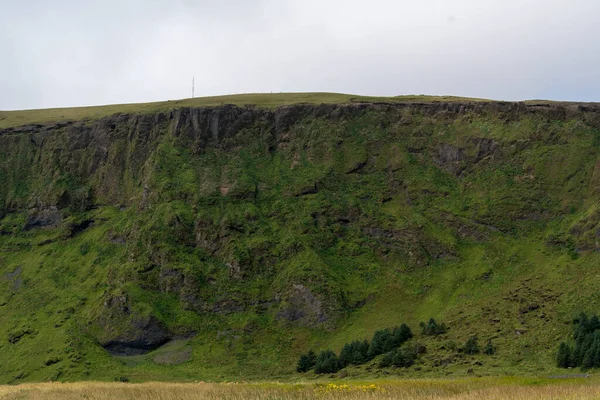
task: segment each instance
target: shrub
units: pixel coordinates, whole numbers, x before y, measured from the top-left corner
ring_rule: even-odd
[[[368,355],[371,359],[381,354],[383,354],[393,349],[392,340],[392,333],[388,328],[383,330],[379,330],[375,332],[368,351]]]
[[[414,364],[414,362],[416,355],[412,349],[404,348],[402,349],[398,349],[393,359],[393,365],[397,367],[402,367],[407,368]]]
[[[477,336],[471,336],[466,342],[463,348],[463,353],[471,355],[479,353],[480,350],[478,344],[478,340]]]
[[[559,347],[558,353],[557,356],[557,366],[561,368],[567,368],[571,366],[571,349],[566,343],[562,342]]]
[[[345,344],[340,353],[339,360],[342,366],[346,366],[350,364],[359,365],[369,361],[369,354],[368,356],[370,346],[368,340],[361,341],[354,341],[350,343]]]
[[[394,347],[398,347],[413,337],[412,331],[410,329],[405,323],[400,326],[393,329],[392,336],[392,340]]]
[[[311,350],[309,350],[309,352],[301,355],[298,361],[297,366],[296,368],[297,372],[306,372],[315,367],[316,361],[316,354]]]
[[[381,359],[379,365],[380,368],[387,368],[392,366],[395,354],[395,351],[393,351],[386,353]]]
[[[496,349],[491,340],[492,339],[489,339],[486,344],[486,345],[483,350],[486,355],[491,355],[495,354],[496,350]]]
[[[413,335],[410,329],[406,324],[402,324],[401,326],[397,327],[392,330],[388,329],[380,330],[376,331],[371,342],[368,352],[368,357],[372,359],[377,356],[391,351],[399,347],[404,343],[413,337]]]
[[[422,335],[427,336],[435,336],[443,334],[447,332],[448,328],[444,323],[439,324],[432,317],[427,323],[421,322],[420,325],[422,329]]]
[[[334,373],[338,371],[342,368],[338,359],[335,353],[331,350],[327,350],[320,352],[316,359],[315,372],[319,374],[328,373]]]
[[[380,361],[379,366],[381,368],[386,368],[391,366],[407,368],[414,364],[414,360],[416,359],[417,355],[412,349],[408,348],[399,348],[386,353]]]
[[[566,368],[579,366],[584,369],[600,367],[600,319],[596,314],[589,318],[586,314],[583,313],[573,321],[575,325],[574,332],[575,345],[574,348],[563,342],[559,346],[556,359],[558,367]]]

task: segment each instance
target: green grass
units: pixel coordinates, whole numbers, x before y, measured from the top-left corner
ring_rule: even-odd
[[[412,95],[389,97],[373,97],[334,93],[259,93],[255,94],[244,94],[204,97],[159,102],[123,104],[98,106],[6,111],[0,111],[0,129],[24,125],[88,119],[97,119],[117,113],[149,113],[164,112],[183,107],[200,107],[219,106],[230,104],[241,106],[250,105],[269,108],[301,103],[318,104],[340,104],[354,102],[424,102],[487,101],[482,99],[465,98],[450,96],[418,96]]]

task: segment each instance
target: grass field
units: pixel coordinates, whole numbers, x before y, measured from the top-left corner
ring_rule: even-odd
[[[8,111],[0,111],[0,129],[22,125],[86,119],[96,119],[118,113],[142,113],[163,112],[182,107],[203,107],[233,104],[240,106],[251,105],[262,107],[275,107],[301,103],[318,104],[338,104],[356,102],[427,102],[442,101],[446,102],[457,101],[486,101],[482,99],[467,98],[451,96],[429,96],[413,95],[389,97],[373,97],[334,93],[259,93],[192,98],[159,102],[123,104],[97,106],[43,109]]]
[[[279,383],[192,383],[185,384],[152,382],[139,384],[87,382],[75,383],[50,383],[28,384],[16,386],[0,386],[0,399],[30,399],[34,400],[51,399],[92,399],[96,400],[111,399],[137,400],[146,399],[174,400],[179,399],[299,399],[403,399],[426,400],[445,399],[465,400],[546,399],[600,399],[600,385],[596,379],[583,379],[564,380],[508,378],[483,378],[481,379],[435,380],[415,380],[333,383],[326,384],[314,383],[283,384]]]

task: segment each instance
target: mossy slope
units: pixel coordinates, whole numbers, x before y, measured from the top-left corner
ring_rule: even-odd
[[[550,371],[556,344],[570,333],[569,318],[580,311],[598,312],[598,202],[600,110],[592,105],[538,105],[460,101],[449,103],[361,103],[282,106],[275,108],[225,106],[177,109],[140,114],[120,114],[99,119],[3,129],[0,133],[0,381],[58,379],[170,379],[177,380],[282,377],[292,373],[296,356],[310,347],[341,347],[345,342],[369,337],[375,330],[407,322],[417,331],[418,322],[433,317],[448,324],[451,330],[441,338],[419,338],[429,350],[419,365],[401,373],[408,375],[464,374],[477,359],[455,353],[456,346],[476,333],[482,341],[492,337],[499,351],[475,367],[481,373],[544,373]],[[153,354],[130,357],[113,356],[104,349],[136,355],[174,338],[190,338],[191,360],[173,366],[154,362]]]

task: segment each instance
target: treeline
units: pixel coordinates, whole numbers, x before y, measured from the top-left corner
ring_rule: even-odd
[[[301,355],[296,368],[298,372],[306,372],[312,369],[317,373],[334,373],[349,365],[360,365],[368,362],[380,355],[385,355],[380,362],[380,367],[410,367],[418,356],[426,351],[425,346],[417,345],[412,348],[401,348],[402,345],[413,337],[412,331],[405,323],[399,326],[376,331],[371,340],[358,340],[347,343],[342,347],[339,357],[332,349],[324,350],[317,354],[313,350]],[[447,332],[446,324],[438,324],[432,317],[427,324],[421,322],[422,335],[434,336]]]
[[[576,367],[580,367],[584,369],[595,368],[600,368],[600,318],[596,315],[589,317],[583,312],[578,318],[574,319],[574,346],[563,342],[559,346],[557,357],[557,366],[563,368]]]

